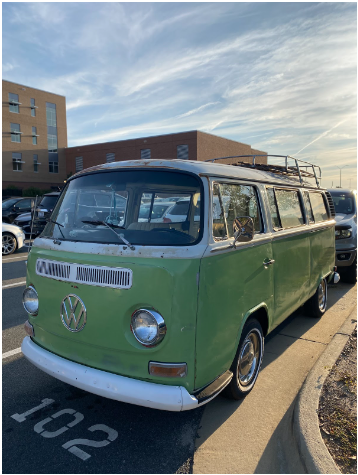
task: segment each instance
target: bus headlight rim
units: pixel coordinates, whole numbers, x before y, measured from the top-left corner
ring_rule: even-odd
[[[34,286],[30,285],[30,286],[26,287],[23,293],[22,303],[24,308],[27,313],[33,316],[37,316],[38,314],[39,304],[38,295],[36,290]],[[28,295],[30,292],[34,292],[35,296],[32,297],[33,301],[32,302],[33,306],[29,306],[29,299]]]
[[[158,312],[152,309],[142,308],[137,310],[132,314],[131,321],[131,329],[134,336],[139,343],[144,346],[149,347],[153,347],[159,344],[163,339],[166,334],[167,329],[165,324],[164,319]],[[150,323],[152,328],[149,331],[149,326],[141,325],[138,320],[141,318],[148,323]],[[153,327],[155,327],[155,333],[153,333]],[[150,334],[151,332],[153,335],[150,339]]]

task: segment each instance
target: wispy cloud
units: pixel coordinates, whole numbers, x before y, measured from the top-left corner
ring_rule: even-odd
[[[356,159],[356,117],[357,45],[356,4],[348,3],[39,3],[3,4],[3,70],[7,79],[66,95],[69,146],[196,129],[218,134],[234,140],[249,143],[255,148],[273,153],[292,154],[297,153],[323,166],[323,172],[337,160],[335,153],[352,167]]]

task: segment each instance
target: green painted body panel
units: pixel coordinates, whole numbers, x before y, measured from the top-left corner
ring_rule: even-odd
[[[80,254],[42,249],[34,247],[28,257],[27,276],[27,284],[35,286],[39,296],[39,314],[35,317],[28,317],[35,330],[34,341],[54,353],[70,360],[106,371],[130,377],[159,383],[184,386],[190,392],[194,387],[195,353],[195,336],[197,305],[197,276],[201,259],[175,259],[118,257],[94,254]],[[127,290],[70,283],[36,275],[35,266],[37,258],[42,258],[72,263],[130,268],[133,272],[133,286]],[[131,314],[139,308],[154,308],[164,317],[167,327],[167,333],[164,339],[156,348],[145,348],[134,337],[130,328]],[[71,292],[82,298],[87,310],[87,323],[82,331],[75,333],[70,332],[61,322],[60,309],[62,299]],[[151,377],[148,372],[148,361],[180,363],[186,362],[188,366],[188,375],[183,378],[175,378]]]
[[[297,308],[305,301],[308,294],[310,282],[310,232],[303,234],[295,234],[282,238],[273,240],[272,245],[273,249],[274,269],[274,328],[278,325]]]
[[[335,253],[334,224],[327,229],[311,232],[309,227],[306,233],[288,235],[264,244],[256,244],[248,248],[232,250],[228,252],[204,258],[201,263],[196,343],[196,374],[195,387],[199,388],[209,383],[230,367],[235,356],[243,327],[248,317],[258,308],[263,307],[268,315],[268,333],[299,307],[315,292],[321,279],[329,274],[334,267]],[[265,268],[262,263],[267,258],[276,260],[274,264]]]
[[[273,266],[263,267],[264,259],[272,258],[272,251],[271,242],[260,244],[256,244],[242,249],[238,248],[218,255],[213,254],[209,257],[203,258],[200,271],[199,300],[198,307],[197,330],[196,380],[195,387],[199,388],[210,382],[230,367],[236,352],[244,318],[247,311],[265,301],[269,310],[273,308]]]
[[[310,233],[311,257],[310,266],[311,264],[310,292],[311,296],[316,290],[321,279],[330,273],[335,265],[335,227],[334,225],[326,229],[320,230]]]

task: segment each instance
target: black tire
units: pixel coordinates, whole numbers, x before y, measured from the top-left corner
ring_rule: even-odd
[[[321,318],[324,314],[327,308],[327,294],[328,288],[326,279],[322,279],[315,293],[305,304],[305,310],[308,315],[314,318]]]
[[[239,400],[243,398],[253,389],[259,373],[263,356],[264,348],[264,339],[262,327],[256,319],[251,319],[244,325],[237,352],[231,367],[233,373],[233,377],[230,383],[223,392],[223,395],[231,399]]]
[[[340,280],[345,283],[354,284],[357,282],[357,256],[351,266],[346,267],[342,267],[338,269],[338,273],[340,273]]]
[[[3,256],[7,256],[13,254],[17,248],[17,242],[16,237],[12,234],[8,232],[4,232],[3,234],[2,232],[2,254]]]

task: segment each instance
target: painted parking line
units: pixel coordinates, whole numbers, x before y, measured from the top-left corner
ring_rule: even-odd
[[[2,354],[2,359],[4,359],[19,353],[21,353],[21,347],[15,349]]]
[[[26,260],[28,257],[26,254],[25,256],[21,256],[10,258],[4,259],[3,257],[2,261],[3,263],[15,260],[20,259]]]
[[[26,284],[26,281],[19,281],[21,282],[16,282],[11,284],[3,285],[2,288],[4,288],[2,289],[11,287],[20,286]]]

